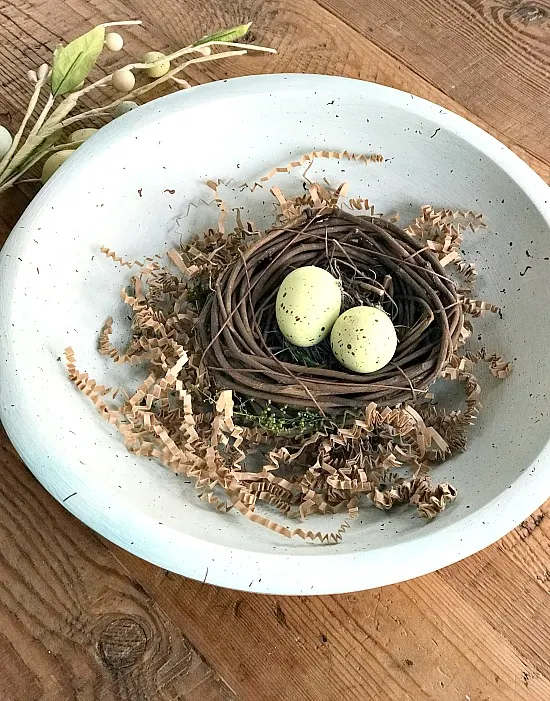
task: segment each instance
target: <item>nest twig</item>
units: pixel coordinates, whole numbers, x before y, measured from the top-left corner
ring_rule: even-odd
[[[312,183],[308,194],[288,200],[277,190],[281,226],[265,234],[243,225],[238,211],[236,231],[225,234],[223,224],[227,211],[213,184],[222,217],[217,229],[196,236],[167,255],[180,272],[176,276],[151,258],[130,262],[106,248],[103,252],[120,265],[141,269],[121,295],[133,314],[131,339],[123,353],[111,344],[112,318],[107,319],[99,338],[99,352],[118,363],[146,362],[149,375],[133,395],[122,398],[77,369],[72,348],[65,351],[70,381],[93,402],[100,414],[120,431],[130,452],[160,460],[170,470],[193,480],[200,500],[222,511],[233,508],[250,520],[284,536],[324,543],[339,542],[367,496],[377,508],[386,510],[408,501],[426,518],[433,518],[457,497],[455,488],[448,483],[431,484],[431,467],[466,449],[467,429],[475,421],[481,407],[481,388],[472,371],[477,362],[487,362],[494,377],[504,379],[511,371],[510,363],[484,349],[456,351],[467,343],[473,328],[463,315],[479,316],[498,307],[469,297],[474,293],[476,269],[461,257],[462,229],[467,225],[474,231],[485,224],[472,212],[435,211],[427,205],[405,232],[376,217],[367,200],[349,200],[371,214],[357,219],[335,208],[344,186],[332,191]],[[309,264],[322,265],[343,280],[343,306],[378,304],[392,316],[400,339],[395,360],[379,373],[364,376],[343,372],[332,355],[327,341],[310,350],[290,346],[277,330],[273,306],[278,284],[291,268]],[[288,520],[347,511],[347,518],[331,531],[287,527],[256,507],[262,504],[275,508]],[[466,407],[449,410],[421,394],[437,376],[464,385]],[[451,263],[462,282],[457,288],[442,270]],[[261,469],[246,460],[253,455],[263,461]]]
[[[456,350],[463,325],[463,312],[455,282],[451,280],[436,255],[419,240],[388,221],[371,216],[354,216],[335,207],[318,212],[307,211],[287,226],[275,229],[242,252],[240,257],[219,278],[199,317],[198,334],[204,353],[204,364],[219,387],[232,390],[256,399],[301,408],[315,407],[329,414],[337,414],[354,407],[364,407],[373,402],[382,407],[418,399],[437,378]],[[291,270],[306,265],[315,265],[339,273],[344,290],[362,291],[364,304],[378,304],[391,315],[398,334],[398,347],[392,362],[377,372],[363,375],[350,372],[340,367],[318,367],[288,362],[280,357],[284,342],[276,324],[275,303],[278,286]]]

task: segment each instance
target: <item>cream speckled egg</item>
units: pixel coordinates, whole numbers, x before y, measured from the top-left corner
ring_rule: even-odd
[[[56,171],[75,151],[71,149],[65,149],[50,155],[43,165],[41,178],[40,179],[44,185]]]
[[[375,307],[359,306],[350,309],[337,318],[332,329],[331,336],[331,347],[335,356],[342,365],[352,371],[359,373],[370,373],[380,369],[387,365],[394,356],[397,345],[397,335],[392,321],[384,311]]]
[[[146,75],[151,78],[158,78],[163,76],[170,71],[170,61],[164,61],[150,68],[144,69]],[[152,51],[145,54],[142,59],[142,63],[154,63],[166,57],[165,54],[156,51]]]
[[[279,327],[286,339],[296,346],[305,347],[313,346],[328,336],[333,325],[340,313],[341,305],[341,289],[339,281],[327,271],[315,266],[304,266],[293,271],[284,279],[278,291],[276,302],[276,316]]]
[[[117,105],[113,112],[114,118],[119,117],[136,108],[140,105],[133,101],[123,101]]]
[[[81,141],[85,141],[100,130],[96,128],[81,128],[70,134],[69,139],[69,143],[75,143]]]

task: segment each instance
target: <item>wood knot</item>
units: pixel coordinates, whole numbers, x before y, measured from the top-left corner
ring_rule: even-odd
[[[105,664],[109,667],[116,670],[127,668],[135,664],[144,654],[147,643],[147,636],[143,627],[136,620],[129,618],[120,618],[110,622],[100,634],[98,645],[100,654]]]
[[[531,3],[518,6],[513,14],[522,22],[528,24],[544,21],[547,17],[548,13],[546,9]]]

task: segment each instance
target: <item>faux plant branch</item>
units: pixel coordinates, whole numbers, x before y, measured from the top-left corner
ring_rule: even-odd
[[[84,84],[104,48],[113,51],[121,50],[124,42],[118,33],[105,31],[110,27],[141,24],[140,19],[102,24],[64,46],[59,46],[54,52],[51,65],[43,64],[35,71],[28,71],[27,76],[34,87],[25,115],[13,139],[4,127],[0,127],[0,193],[11,187],[31,168],[40,161],[45,160],[41,179],[44,183],[62,162],[71,155],[76,147],[96,129],[84,129],[74,133],[73,139],[63,131],[74,124],[93,117],[106,116],[116,117],[138,106],[134,101],[163,83],[171,82],[179,88],[191,87],[187,81],[178,76],[187,66],[245,54],[251,51],[275,53],[274,49],[238,42],[249,31],[250,23],[214,33],[168,55],[150,51],[141,61],[131,63],[87,85]],[[97,89],[111,84],[120,94],[105,106],[74,113],[81,97]],[[45,105],[36,117],[35,113],[40,97],[46,89],[49,93]],[[145,74],[150,81],[136,87],[135,70]],[[219,46],[223,51],[214,52]]]

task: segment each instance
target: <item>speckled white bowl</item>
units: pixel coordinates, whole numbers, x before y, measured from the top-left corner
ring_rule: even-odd
[[[492,137],[456,115],[409,94],[367,83],[332,77],[291,75],[244,78],[200,87],[156,101],[112,123],[79,149],[33,201],[0,254],[0,414],[11,440],[33,473],[66,508],[105,537],[161,567],[218,585],[279,594],[338,593],[397,582],[448,565],[492,543],[525,518],[550,495],[548,395],[550,388],[550,306],[546,300],[550,266],[550,212],[548,187],[528,166]],[[326,547],[284,540],[235,514],[221,515],[202,505],[190,486],[151,461],[128,455],[118,437],[68,381],[61,356],[66,345],[74,346],[80,367],[109,385],[136,380],[96,356],[97,329],[113,310],[122,339],[128,323],[118,293],[128,274],[99,255],[102,243],[131,259],[167,249],[176,239],[216,220],[216,212],[199,202],[210,194],[203,184],[206,178],[236,178],[231,196],[264,223],[268,191],[240,192],[239,183],[253,181],[268,169],[314,148],[384,153],[385,163],[367,168],[349,163],[319,162],[309,176],[350,181],[353,192],[365,194],[386,214],[398,209],[406,222],[423,203],[483,211],[490,228],[466,238],[468,253],[480,265],[480,294],[503,308],[503,319],[486,317],[476,328],[484,344],[515,361],[513,376],[503,383],[487,379],[484,398],[486,408],[473,432],[469,451],[437,469],[438,479],[451,479],[460,488],[458,501],[435,521],[427,524],[406,507],[387,513],[366,507],[342,543]],[[302,189],[299,172],[279,181],[289,193]]]

